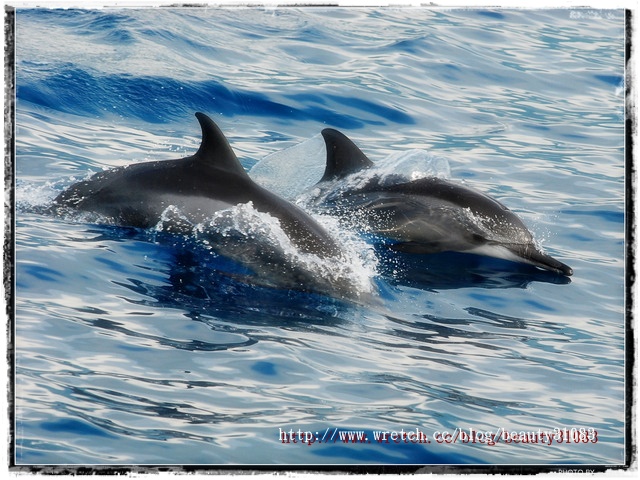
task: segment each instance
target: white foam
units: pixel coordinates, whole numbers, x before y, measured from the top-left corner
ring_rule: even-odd
[[[50,182],[40,185],[24,182],[17,180],[15,190],[16,206],[19,211],[29,211],[35,208],[45,206],[51,203],[51,202],[59,192],[56,191],[54,184]]]

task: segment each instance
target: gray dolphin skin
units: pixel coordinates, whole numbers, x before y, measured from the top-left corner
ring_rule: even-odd
[[[364,223],[367,230],[387,238],[394,242],[390,247],[395,250],[408,253],[435,253],[447,251],[474,253],[529,264],[559,274],[569,276],[574,273],[571,268],[542,252],[535,246],[533,236],[519,218],[502,204],[481,192],[453,182],[434,177],[430,177],[409,181],[405,179],[383,183],[374,175],[355,187],[340,181],[350,175],[372,167],[374,163],[347,137],[335,129],[323,129],[322,134],[325,141],[327,153],[327,162],[324,175],[317,186],[324,192],[321,202],[348,216]]]
[[[76,183],[54,199],[52,210],[68,209],[99,213],[107,217],[117,225],[146,228],[156,225],[167,207],[174,206],[192,223],[201,222],[216,212],[240,204],[252,202],[255,209],[278,218],[284,231],[300,251],[326,257],[335,255],[340,251],[337,243],[320,225],[301,209],[253,182],[243,168],[224,135],[213,121],[205,114],[198,112],[196,116],[202,129],[202,143],[194,155],[180,159],[140,163],[112,169],[96,174],[87,180]]]

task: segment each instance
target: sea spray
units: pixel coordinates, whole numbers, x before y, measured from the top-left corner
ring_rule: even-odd
[[[301,252],[283,230],[278,219],[266,213],[258,212],[250,202],[217,212],[206,221],[194,226],[194,235],[208,248],[249,268],[255,275],[248,280],[259,284],[282,288],[320,293],[355,300],[375,292],[373,281],[376,273],[376,260],[369,246],[352,233],[340,231],[337,221],[329,217],[317,218],[332,235],[339,234],[342,251],[339,255],[323,259],[315,254]]]

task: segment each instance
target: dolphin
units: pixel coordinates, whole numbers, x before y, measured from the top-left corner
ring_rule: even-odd
[[[50,209],[54,212],[76,210],[101,214],[117,225],[144,228],[154,227],[163,219],[163,213],[170,206],[175,206],[190,223],[197,224],[211,217],[214,213],[237,205],[251,202],[256,210],[278,218],[284,232],[301,252],[314,254],[322,258],[329,258],[341,252],[338,244],[318,223],[300,208],[274,194],[252,181],[240,163],[224,135],[215,123],[205,114],[198,112],[196,116],[202,129],[201,145],[195,154],[181,159],[146,162],[116,168],[95,174],[87,180],[75,183],[56,197]]]
[[[322,206],[336,208],[340,213],[362,223],[366,231],[383,236],[392,242],[389,246],[394,250],[407,253],[427,254],[451,251],[477,254],[529,264],[561,275],[570,276],[574,273],[571,268],[541,251],[535,244],[531,233],[520,219],[504,205],[483,193],[463,185],[435,177],[428,177],[410,181],[399,176],[392,181],[382,182],[380,177],[370,172],[363,174],[375,164],[346,136],[337,130],[326,128],[321,133],[326,144],[327,156],[324,174],[317,186],[320,192],[315,202]],[[358,172],[362,177],[359,182],[351,181]]]

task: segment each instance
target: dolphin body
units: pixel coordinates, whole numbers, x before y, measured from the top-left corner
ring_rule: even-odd
[[[120,167],[95,174],[90,179],[76,183],[55,198],[51,209],[55,212],[74,210],[97,213],[106,217],[111,222],[121,226],[148,228],[155,226],[163,219],[163,213],[170,206],[174,206],[192,225],[204,221],[216,212],[238,205],[251,202],[257,211],[269,214],[279,219],[282,228],[296,248],[305,253],[311,253],[323,258],[334,256],[340,251],[334,239],[313,219],[301,209],[253,182],[243,168],[224,135],[213,121],[203,113],[196,114],[202,130],[202,143],[194,155],[182,159],[147,162]]]
[[[339,131],[330,128],[322,130],[327,152],[327,160],[324,175],[317,186],[321,193],[316,199],[317,203],[337,209],[342,214],[362,223],[365,230],[382,236],[392,241],[390,248],[401,252],[424,254],[449,251],[472,253],[529,264],[568,277],[574,273],[571,268],[539,250],[536,246],[532,235],[520,219],[505,206],[485,194],[465,186],[435,177],[430,177],[407,181],[405,177],[383,182],[378,175],[363,175],[360,183],[352,181],[356,174],[373,166],[373,162],[347,137]]]

